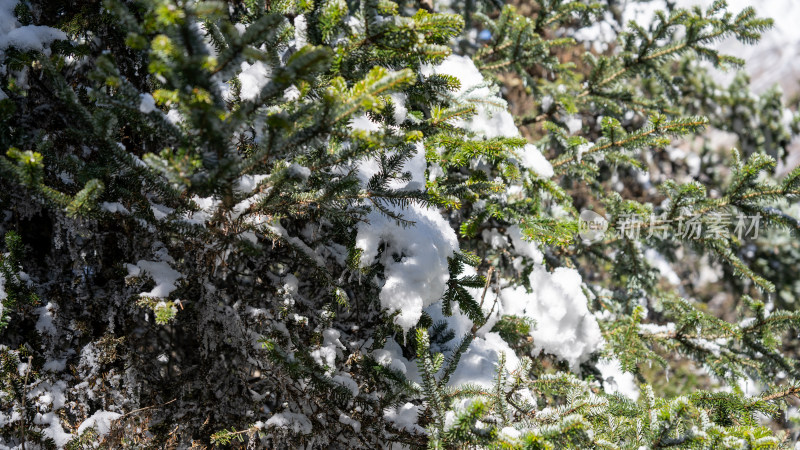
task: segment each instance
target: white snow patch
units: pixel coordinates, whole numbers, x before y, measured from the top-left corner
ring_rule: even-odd
[[[147,114],[154,111],[156,109],[156,105],[155,100],[151,94],[147,93],[142,93],[144,94],[140,94],[140,100],[139,109],[141,113]]]
[[[18,3],[18,0],[0,0],[0,56],[4,56],[4,52],[8,47],[13,47],[21,51],[43,51],[52,42],[56,40],[63,40],[67,39],[67,35],[62,31],[57,29],[45,26],[29,25],[22,26],[16,19],[14,10]]]
[[[623,372],[619,360],[615,359],[610,360],[606,359],[601,359],[596,366],[601,373],[604,390],[608,393],[619,393],[635,401],[638,399],[640,392],[632,373]]]
[[[140,293],[141,297],[167,298],[177,287],[176,284],[177,280],[183,277],[181,273],[173,269],[165,261],[155,261],[139,260],[136,265],[126,264],[129,277],[136,277],[141,276],[143,272],[147,274],[152,278],[156,285],[151,291]]]
[[[130,214],[129,210],[123,206],[120,202],[102,202],[100,206],[102,210],[112,213]]]
[[[356,433],[360,433],[361,428],[361,424],[359,421],[355,420],[343,413],[340,413],[339,422],[346,425],[350,425]]]
[[[582,121],[581,116],[573,115],[568,117],[564,120],[570,134],[574,135],[580,131],[582,127]]]
[[[393,206],[386,207],[406,219],[414,222],[413,226],[403,226],[378,211],[372,211],[367,217],[367,222],[358,224],[356,240],[356,246],[362,250],[361,263],[364,267],[379,261],[384,267],[385,283],[379,295],[382,307],[390,313],[398,313],[394,321],[406,332],[415,325],[421,316],[423,309],[441,298],[445,291],[449,275],[447,258],[451,257],[458,248],[458,242],[455,232],[437,210],[414,204],[405,209]],[[378,260],[378,249],[382,242],[386,247]]]
[[[310,169],[304,166],[300,165],[296,163],[292,163],[288,168],[288,172],[290,176],[304,180],[306,180],[310,177],[311,173]]]
[[[418,416],[422,408],[411,403],[405,403],[405,404],[397,407],[384,410],[384,419],[392,423],[399,429],[408,431],[414,433],[420,434],[424,433],[424,429],[417,424],[418,420]]]
[[[407,95],[403,93],[391,93],[390,96],[392,100],[394,107],[394,113],[393,117],[396,124],[398,125],[403,123],[407,119],[407,115],[408,111],[406,107],[406,103]]]
[[[394,371],[397,371],[408,377],[408,367],[410,366],[414,369],[414,364],[409,362],[406,358],[402,356],[402,352],[398,344],[389,338],[383,349],[379,349],[373,350],[372,355],[376,362],[382,366]]]
[[[531,259],[535,264],[541,264],[543,260],[543,253],[539,250],[536,242],[524,239],[524,236],[521,229],[518,225],[514,225],[508,228],[508,235],[516,253],[520,255]]]
[[[254,100],[260,93],[264,86],[266,86],[270,80],[271,68],[261,61],[256,61],[252,64],[242,61],[241,66],[242,70],[238,77],[241,84],[241,88],[240,97],[244,100]]]
[[[503,313],[533,319],[536,323],[531,332],[534,342],[534,356],[540,351],[553,354],[568,362],[572,370],[576,370],[579,364],[587,360],[591,354],[602,347],[603,339],[598,323],[588,309],[587,300],[581,288],[582,280],[577,270],[561,267],[550,273],[542,265],[535,265],[529,277],[532,293],[527,293],[524,287],[505,288],[502,292]]]
[[[36,311],[39,317],[35,326],[38,333],[43,335],[47,334],[54,337],[57,333],[56,328],[53,322],[54,320],[54,315],[56,308],[55,304],[49,301],[45,306],[37,308]]]
[[[298,88],[294,85],[292,85],[284,91],[284,100],[288,101],[292,101],[297,100],[300,96],[301,93]]]
[[[522,166],[533,171],[541,178],[549,178],[554,175],[554,171],[550,162],[546,159],[538,148],[531,144],[526,144],[523,148],[520,155]]]
[[[354,397],[359,394],[359,389],[357,384],[355,380],[347,373],[343,372],[342,374],[334,376],[332,379],[335,382],[349,389]]]
[[[489,388],[495,385],[501,352],[505,357],[505,366],[502,370],[511,371],[516,370],[520,363],[513,349],[495,332],[489,332],[483,337],[476,337],[467,349],[462,355],[457,368],[453,373],[449,381],[450,386],[458,386],[464,384],[471,384]]]
[[[57,448],[64,448],[68,442],[73,438],[72,434],[65,432],[61,424],[58,416],[53,411],[42,414],[38,412],[34,418],[34,424],[41,425],[47,425],[47,428],[42,429],[42,433],[53,440]]]
[[[307,45],[307,22],[305,16],[301,14],[301,15],[296,16],[293,22],[295,29],[295,47],[299,49]]]
[[[42,370],[54,372],[60,372],[66,369],[66,358],[62,359],[57,359],[51,360],[47,362],[42,366]]]
[[[337,356],[342,356],[342,350],[347,349],[340,340],[340,331],[331,328],[323,331],[323,342],[321,346],[310,353],[311,357],[321,366],[326,367],[329,375],[333,373],[335,369],[335,361]],[[356,387],[356,396],[357,394],[357,385]]]
[[[270,417],[265,424],[265,428],[279,428],[288,429],[297,434],[310,434],[312,431],[312,425],[309,419],[305,415],[296,413],[286,412],[282,413],[277,413]]]
[[[264,179],[268,178],[268,175],[243,175],[237,180],[235,189],[242,193],[248,193],[253,192],[256,188]]]
[[[499,232],[497,228],[490,229],[484,229],[481,234],[483,241],[488,244],[494,249],[504,248],[509,245],[508,238],[503,234]]]
[[[500,436],[508,440],[512,440],[519,439],[522,433],[518,430],[512,427],[505,427],[500,430]]]
[[[680,285],[681,281],[680,278],[665,257],[653,249],[646,249],[644,255],[647,260],[654,268],[658,269],[662,276],[666,278],[667,281],[673,285]]]
[[[505,109],[489,108],[481,101],[489,97],[496,103],[505,104],[504,100],[493,95],[480,72],[470,57],[455,55],[450,55],[436,67],[422,66],[422,73],[427,76],[431,74],[442,74],[459,78],[461,85],[457,94],[461,100],[467,103],[474,102],[477,110],[477,114],[468,120],[458,119],[451,121],[455,126],[463,128],[473,132],[477,135],[485,138],[506,137],[519,137],[520,133],[515,124],[513,116]]]
[[[79,427],[77,433],[79,435],[93,427],[99,436],[103,436],[110,432],[113,420],[114,421],[123,416],[118,413],[108,411],[98,410],[90,417],[85,420]]]
[[[185,119],[182,114],[178,110],[173,108],[168,111],[165,117],[167,121],[173,125],[177,126],[183,123]]]
[[[374,122],[365,114],[363,114],[354,118],[353,118],[349,125],[351,129],[358,130],[368,132],[379,131],[381,127],[379,123]]]

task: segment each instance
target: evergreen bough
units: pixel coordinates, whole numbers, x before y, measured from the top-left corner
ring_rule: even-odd
[[[2,3],[11,29],[40,33],[40,46],[9,38],[1,49],[0,230],[6,237],[0,255],[0,441],[14,448],[177,448],[226,446],[256,448],[542,448],[787,448],[797,433],[778,419],[800,389],[796,268],[799,211],[789,206],[800,195],[800,167],[778,178],[775,167],[797,130],[797,120],[776,89],[755,97],[742,74],[728,87],[717,85],[708,66],[739,67],[741,59],[719,53],[715,44],[726,37],[753,44],[772,23],[750,9],[730,13],[725,4],[657,12],[651,23],[620,23],[616,2],[534,1],[522,15],[512,6],[489,2],[394,2],[386,0],[236,1],[111,0],[73,3],[28,0]],[[560,294],[588,305],[583,328],[597,322],[602,338],[571,361],[532,336],[548,317],[505,313],[516,299]],[[418,229],[422,248],[435,247],[445,275],[440,298],[402,300],[403,290],[387,291],[392,282],[412,292],[434,278],[396,281],[410,260],[427,267],[412,247],[392,238]],[[740,150],[721,152],[705,143],[695,169],[668,156],[677,139],[709,129],[734,133]],[[725,305],[738,305],[736,316],[712,305],[712,294],[695,278],[670,286],[649,251],[683,274],[715,264]],[[707,226],[718,215],[760,217],[761,235],[697,236],[683,228],[690,217]],[[586,49],[575,33],[602,21],[616,23],[617,40],[604,49]],[[598,243],[579,239],[581,209],[594,209],[609,218],[609,233]],[[599,369],[605,360],[633,377],[641,395],[625,396]],[[507,99],[528,105],[509,134],[483,129],[506,121]],[[670,167],[669,176],[642,183],[638,173]],[[456,63],[481,75],[449,74],[439,68]],[[682,387],[658,386],[659,370],[666,370]],[[561,280],[573,274],[582,280],[573,292]],[[641,220],[641,234],[626,233],[632,220]],[[755,395],[742,389],[741,382],[762,386]],[[473,369],[489,365],[491,381]],[[379,235],[374,248],[364,243],[373,231]]]

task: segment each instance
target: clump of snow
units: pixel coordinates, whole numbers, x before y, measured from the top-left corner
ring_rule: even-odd
[[[277,413],[268,419],[264,426],[267,428],[278,428],[290,430],[296,434],[310,434],[312,431],[312,425],[309,419],[305,415],[296,413],[286,412],[282,413]]]
[[[350,128],[354,130],[358,130],[368,132],[379,131],[381,127],[378,123],[372,121],[366,114],[362,114],[362,115],[354,117],[349,124]]]
[[[288,172],[292,177],[301,179],[302,180],[307,180],[311,174],[311,170],[308,168],[300,165],[296,163],[292,163],[288,168]]]
[[[649,334],[671,333],[676,330],[675,324],[670,322],[665,325],[661,325],[649,323],[640,323],[638,327],[640,331]]]
[[[166,298],[177,288],[176,284],[177,280],[183,277],[181,273],[171,268],[167,262],[163,261],[155,261],[139,260],[136,265],[126,264],[129,277],[140,277],[143,273],[150,276],[157,285],[151,291],[140,293],[140,297]]]
[[[54,336],[58,333],[54,324],[54,316],[56,308],[55,304],[49,301],[45,306],[37,308],[36,312],[39,316],[35,327],[38,333],[43,335],[46,334]]]
[[[603,386],[606,393],[619,393],[635,401],[638,399],[640,393],[632,373],[623,372],[619,360],[615,359],[601,359],[596,366],[601,373]]]
[[[476,114],[468,120],[456,119],[452,121],[453,125],[470,131],[483,138],[508,137],[519,137],[520,133],[515,124],[513,116],[505,108],[505,101],[494,94],[471,59],[465,56],[450,55],[442,63],[435,67],[425,66],[421,69],[424,75],[437,74],[449,75],[458,78],[462,85],[456,93],[458,100],[467,103],[472,103],[476,108]],[[554,173],[552,166],[537,147],[531,144],[526,144],[519,154],[521,165],[541,178],[551,178]],[[570,123],[573,128],[580,128],[580,119],[577,118]],[[497,106],[487,106],[492,103]]]
[[[301,15],[296,16],[293,22],[295,29],[295,47],[299,49],[307,45],[307,22],[305,16],[301,14]]]
[[[499,232],[497,228],[493,228],[491,229],[484,229],[481,235],[484,242],[488,244],[495,249],[504,248],[508,246],[508,241],[507,237],[503,234]]]
[[[140,94],[140,98],[139,111],[145,114],[152,112],[156,109],[156,105],[155,100],[151,94],[147,93],[142,93],[144,94]]]
[[[61,359],[55,359],[48,361],[42,366],[42,370],[47,371],[56,372],[60,372],[66,369],[66,358]]]
[[[356,246],[363,251],[361,259],[362,267],[379,261],[384,267],[385,282],[379,295],[382,307],[390,313],[398,313],[394,320],[406,332],[417,324],[424,308],[440,299],[444,293],[449,279],[448,260],[458,248],[456,233],[437,210],[414,204],[405,209],[394,206],[388,206],[392,211],[407,220],[414,222],[413,226],[403,226],[378,211],[373,211],[368,215],[366,223],[360,223],[357,228]],[[382,243],[386,245],[384,251],[379,255],[378,250]]]
[[[347,348],[340,342],[340,331],[333,329],[327,329],[323,331],[323,342],[321,346],[311,352],[311,356],[320,366],[327,367],[328,373],[330,374],[334,371],[336,357],[342,355],[342,350]]]
[[[472,102],[477,108],[476,114],[468,120],[458,119],[452,121],[454,125],[471,131],[482,137],[488,138],[503,137],[516,137],[520,135],[519,131],[515,125],[513,116],[504,108],[493,108],[486,106],[485,99],[489,98],[499,105],[505,105],[505,101],[493,95],[491,90],[471,58],[466,56],[450,55],[436,67],[426,66],[422,68],[422,73],[427,76],[434,73],[452,76],[458,78],[462,84],[457,94],[461,100],[468,103]]]
[[[351,377],[349,373],[343,372],[342,374],[334,376],[332,379],[335,382],[349,389],[351,393],[354,397],[358,395],[360,391],[358,385],[355,380]]]
[[[520,431],[512,427],[505,427],[500,430],[500,436],[506,439],[512,440],[519,439],[521,435]]]
[[[236,190],[243,193],[248,193],[253,192],[264,179],[268,178],[268,175],[242,175],[236,182]]]
[[[565,123],[568,129],[569,133],[574,135],[580,131],[582,126],[582,121],[581,117],[576,115],[572,115],[565,118]]]
[[[403,187],[396,187],[397,189],[410,190],[421,190],[425,188],[425,172],[427,168],[427,163],[424,146],[420,141],[415,144],[415,152],[413,156],[404,163],[403,170],[411,175],[411,179]],[[393,188],[399,182],[389,183]]]
[[[284,100],[288,101],[292,101],[297,100],[300,96],[301,92],[299,90],[296,86],[292,85],[284,91]]]
[[[507,232],[516,253],[520,255],[531,259],[535,264],[541,264],[543,260],[543,253],[539,250],[536,242],[528,240],[525,240],[521,229],[518,225],[514,225],[508,228]]]
[[[579,164],[582,160],[583,154],[587,152],[589,150],[595,145],[587,142],[578,146],[576,150],[576,160]]]
[[[449,384],[453,386],[458,386],[464,384],[471,384],[491,388],[495,383],[501,354],[505,355],[505,365],[502,369],[508,371],[512,371],[518,368],[520,363],[513,349],[495,332],[489,332],[483,337],[476,337],[467,349],[462,355],[458,366],[451,376]]]
[[[53,383],[48,381],[44,381],[37,385],[28,393],[28,397],[34,399],[37,405],[43,409],[48,407],[54,411],[61,409],[66,404],[66,396],[65,392],[67,385],[65,381],[60,380]],[[29,368],[27,363],[24,363],[19,366],[21,376],[25,374]]]
[[[185,213],[183,218],[186,222],[199,225],[205,225],[213,216],[217,207],[222,202],[212,197],[201,197],[194,195],[191,200],[197,205],[199,211],[192,211]],[[239,188],[241,187],[240,191],[244,192],[247,187],[241,183],[247,184],[247,181],[240,180]]]
[[[270,79],[269,77],[271,73],[270,67],[260,61],[256,61],[252,64],[245,62],[241,62],[241,72],[238,77],[241,85],[240,97],[244,100],[253,100],[259,95],[263,87],[267,85]]]
[[[350,425],[356,433],[360,433],[361,428],[361,424],[359,421],[355,420],[343,413],[340,413],[339,422],[346,425]]]
[[[533,319],[536,323],[531,332],[534,342],[534,352],[544,351],[567,361],[573,370],[603,346],[603,338],[597,321],[588,309],[587,300],[581,288],[582,280],[577,270],[561,267],[550,273],[542,265],[535,265],[529,277],[532,292],[528,293],[523,286],[507,288],[502,291],[502,299],[503,313]]]
[[[150,206],[154,216],[158,220],[164,220],[168,216],[174,212],[174,209],[161,204],[151,203]]]
[[[552,166],[537,147],[531,144],[526,144],[523,148],[520,154],[522,166],[533,171],[541,178],[550,178],[555,174]]]
[[[403,93],[391,93],[390,96],[392,100],[394,107],[394,113],[393,117],[396,124],[402,124],[407,119],[407,115],[408,111],[406,107],[406,103],[407,95]]]
[[[412,370],[417,367],[402,356],[402,351],[399,345],[391,339],[388,339],[383,349],[377,349],[372,351],[372,356],[377,363],[394,371],[397,371],[405,375],[410,379],[414,379],[409,374],[409,366]]]
[[[399,429],[408,431],[414,433],[420,434],[424,433],[424,429],[417,424],[418,420],[418,416],[422,409],[422,407],[410,403],[406,403],[398,407],[384,410],[384,419],[392,423]]]
[[[165,116],[166,120],[173,125],[178,126],[183,123],[185,119],[181,113],[176,109],[174,108],[169,110]]]
[[[653,249],[647,249],[644,253],[644,255],[647,260],[654,268],[658,269],[662,276],[666,278],[668,282],[674,285],[680,285],[681,281],[680,278],[674,270],[669,262],[659,253]]]
[[[124,207],[125,206],[118,202],[102,202],[100,206],[102,210],[112,213],[130,214],[128,209]]]
[[[110,432],[113,420],[114,421],[123,416],[118,413],[108,411],[98,410],[90,417],[85,420],[78,428],[77,434],[80,435],[85,431],[91,428],[93,428],[100,437]]]
[[[65,432],[60,422],[59,416],[55,412],[37,413],[34,418],[34,424],[39,425],[47,425],[47,427],[40,430],[45,437],[51,438],[54,442],[57,448],[64,448],[68,442],[72,439],[73,435],[69,433]]]
[[[10,47],[23,51],[43,51],[51,43],[56,40],[63,40],[67,39],[67,35],[62,31],[51,27],[45,26],[28,25],[22,26],[16,19],[14,10],[18,3],[18,0],[0,0],[0,56],[4,55],[4,51]]]

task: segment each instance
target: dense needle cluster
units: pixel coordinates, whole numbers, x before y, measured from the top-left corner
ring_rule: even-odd
[[[800,391],[798,282],[800,169],[777,169],[798,130],[799,117],[777,89],[755,96],[743,74],[724,86],[714,72],[744,63],[717,50],[724,38],[753,44],[772,23],[749,9],[731,12],[722,0],[684,9],[656,1],[648,21],[626,21],[620,2],[538,0],[515,7],[498,1],[282,0],[120,0],[86,1],[0,0],[0,235],[0,442],[4,448],[342,448],[523,449],[790,448],[797,438],[796,396]],[[586,238],[585,211],[604,217],[604,233]]]

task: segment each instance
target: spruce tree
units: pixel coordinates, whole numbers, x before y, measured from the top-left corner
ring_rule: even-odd
[[[749,8],[733,12],[720,0],[703,7],[677,8],[669,2],[646,23],[624,21],[618,2],[540,0],[516,6],[497,1],[281,0],[254,1],[114,0],[79,2],[0,0],[0,234],[0,442],[11,448],[693,448],[788,448],[797,438],[785,415],[800,390],[798,285],[792,274],[798,260],[800,169],[777,173],[799,128],[796,114],[777,89],[755,96],[744,74],[723,86],[712,71],[744,64],[715,45],[724,38],[754,44],[772,22]],[[736,147],[714,147],[713,133],[728,133]],[[599,42],[601,30],[611,30],[615,40]]]

